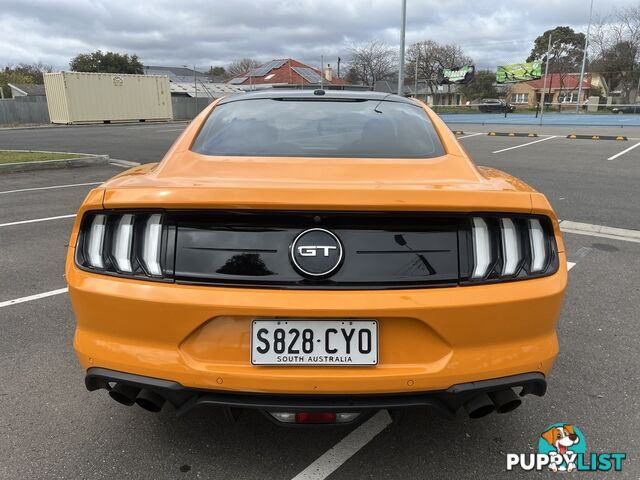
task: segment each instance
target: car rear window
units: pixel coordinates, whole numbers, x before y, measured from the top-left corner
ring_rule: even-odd
[[[389,158],[429,158],[444,155],[444,149],[432,123],[421,106],[391,101],[363,100],[256,99],[235,101],[217,106],[205,122],[192,147],[192,151],[206,155],[225,156],[279,156]]]

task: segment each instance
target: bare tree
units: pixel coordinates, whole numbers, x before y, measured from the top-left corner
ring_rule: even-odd
[[[387,44],[379,40],[373,40],[363,44],[354,44],[349,49],[350,58],[348,68],[348,78],[352,80],[356,79],[364,85],[373,86],[378,81],[387,79],[393,75],[397,66],[397,52]]]
[[[234,60],[226,69],[226,73],[228,78],[232,78],[236,77],[241,76],[260,65],[257,61],[251,58],[241,58],[243,59]]]
[[[590,52],[593,58],[592,69],[602,74],[611,89],[621,90],[628,101],[631,101],[631,91],[636,88],[640,78],[640,3],[634,6],[615,9],[610,17],[602,17],[597,19],[594,26],[590,44]],[[636,92],[636,99],[640,93],[640,92]]]
[[[409,48],[407,54],[407,73],[409,78],[415,76],[416,68],[419,79],[425,81],[431,94],[435,94],[439,76],[442,69],[450,69],[472,64],[472,59],[464,53],[459,46],[452,44],[441,44],[432,40],[425,40],[412,44]]]

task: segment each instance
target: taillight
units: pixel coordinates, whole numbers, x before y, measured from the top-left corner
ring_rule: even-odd
[[[83,219],[76,247],[76,263],[81,267],[97,272],[124,276],[150,278],[162,280],[172,276],[173,258],[165,259],[166,253],[175,241],[175,227],[165,224],[163,214],[158,212],[123,212],[112,211],[101,213],[87,213]]]
[[[131,214],[124,214],[117,223],[117,225],[114,233],[113,254],[116,266],[120,271],[132,273],[132,257],[133,227],[134,216]]]
[[[509,280],[540,276],[556,272],[558,265],[556,246],[550,221],[543,217],[511,216],[473,216],[470,220],[468,242],[470,252],[468,268],[461,262],[461,283],[471,283]],[[468,271],[468,280],[465,282],[464,271]]]

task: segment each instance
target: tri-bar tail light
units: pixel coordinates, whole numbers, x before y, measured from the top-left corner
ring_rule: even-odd
[[[548,218],[533,216],[521,216],[479,215],[471,217],[466,235],[461,230],[460,241],[460,279],[462,284],[496,282],[544,276],[557,272],[558,267],[558,252],[552,226]]]
[[[165,224],[163,214],[159,212],[134,211],[136,212],[90,212],[84,216],[81,227],[76,248],[76,263],[87,270],[127,277],[171,281],[173,276],[175,233],[175,226]]]
[[[292,239],[309,225],[308,220],[295,212],[260,213],[203,211],[105,210],[88,212],[83,217],[76,247],[76,264],[84,270],[113,276],[169,282],[284,288],[310,288],[329,289],[342,287],[341,281],[348,277],[347,287],[352,289],[427,288],[431,286],[466,285],[521,280],[551,275],[558,270],[559,258],[551,220],[543,215],[499,214],[404,214],[407,218],[398,227],[398,215],[383,214],[363,226],[346,226],[337,219],[329,220],[326,226],[342,236],[347,255],[341,270],[323,285],[292,277],[296,274],[289,262],[288,249]],[[357,258],[367,248],[371,250],[385,248],[397,254],[380,257],[378,271]],[[407,261],[411,264],[412,283],[395,282],[397,277],[389,277],[389,272],[405,272]],[[269,242],[274,246],[263,256],[257,255],[254,249]],[[365,213],[348,213],[357,221],[364,221]],[[403,245],[406,258],[398,255],[398,245]],[[445,279],[437,283],[432,278],[438,276]],[[427,263],[432,269],[420,268]]]

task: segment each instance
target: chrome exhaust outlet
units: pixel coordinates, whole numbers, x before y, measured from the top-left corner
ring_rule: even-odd
[[[513,390],[509,388],[509,389],[492,392],[488,394],[491,400],[494,404],[497,413],[501,414],[510,412],[514,410],[520,406],[522,402],[518,397]]]
[[[142,389],[135,399],[135,403],[142,408],[150,412],[159,412],[163,407],[167,400],[156,393],[150,390]]]
[[[140,391],[140,389],[126,384],[119,383],[109,390],[109,394],[114,400],[123,405],[130,406],[134,404],[136,397]]]
[[[484,394],[480,394],[470,400],[463,405],[468,414],[471,419],[477,419],[483,417],[492,413],[495,409],[494,403],[491,400],[488,395]]]

